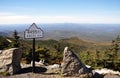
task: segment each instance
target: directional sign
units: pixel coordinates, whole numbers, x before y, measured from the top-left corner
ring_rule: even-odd
[[[35,38],[39,38],[43,37],[43,31],[40,27],[39,29],[35,23],[34,23],[28,28],[30,29],[26,29],[24,33],[24,38],[29,39]]]
[[[35,38],[38,38],[43,37],[43,32],[41,28],[38,28],[36,24],[34,23],[28,28],[30,29],[26,29],[24,33],[24,38],[29,39],[33,39],[33,47],[32,51],[33,49],[32,54],[32,62],[33,60],[32,65],[32,70],[34,74],[35,70]]]

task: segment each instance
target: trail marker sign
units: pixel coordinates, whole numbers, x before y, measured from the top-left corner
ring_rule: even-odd
[[[35,70],[35,38],[39,38],[43,37],[43,32],[41,28],[38,28],[36,24],[34,23],[28,28],[30,29],[26,29],[24,33],[24,38],[27,39],[33,39],[32,48],[33,46],[32,53],[32,62],[33,60],[32,65],[32,71],[34,74]]]
[[[39,38],[43,37],[43,31],[40,27],[39,29],[35,23],[34,23],[28,28],[30,29],[26,29],[24,33],[24,38],[29,39],[35,38]]]

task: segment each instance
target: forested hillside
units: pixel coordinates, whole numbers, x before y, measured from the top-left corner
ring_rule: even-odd
[[[117,38],[112,41],[111,39],[111,45],[102,45],[97,43],[89,42],[82,40],[76,37],[69,38],[65,39],[55,40],[51,39],[45,40],[36,40],[36,44],[35,59],[36,61],[45,60],[46,63],[51,64],[57,63],[60,64],[62,62],[63,54],[64,47],[66,46],[70,47],[71,51],[75,52],[85,64],[90,65],[94,68],[101,68],[105,67],[117,70],[120,70],[119,66],[120,64],[120,56],[119,58],[120,52],[120,40],[119,35]],[[21,48],[23,53],[22,54],[22,59],[21,61],[25,63],[30,63],[32,59],[32,40],[27,40],[19,39],[19,48]],[[0,40],[1,49],[5,49],[14,47],[12,45],[15,39],[14,38],[2,37],[1,35]],[[7,39],[8,39],[12,41],[11,43],[6,40]]]

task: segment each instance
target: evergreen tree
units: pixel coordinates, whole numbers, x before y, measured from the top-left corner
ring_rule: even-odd
[[[13,34],[14,40],[13,41],[13,45],[11,46],[15,47],[19,47],[20,45],[19,38],[21,37],[18,36],[18,32],[15,30]]]
[[[119,44],[120,40],[119,36],[114,40],[113,39],[112,44],[110,50],[110,55],[113,57],[110,57],[113,62],[117,60],[118,56],[119,48],[120,47]]]
[[[48,49],[44,47],[45,48],[40,48],[35,51],[35,61],[45,60],[47,63],[50,63],[50,54],[49,49]]]
[[[96,62],[95,64],[96,68],[98,65],[99,67],[101,63],[100,58],[100,51],[96,50],[95,55],[96,56],[95,61]]]
[[[119,59],[120,45],[120,39],[118,35],[117,38],[114,40],[113,40],[111,45],[106,54],[108,57],[108,61],[106,62],[109,62],[109,65],[106,67],[114,69],[118,69],[118,64],[116,63],[119,63]]]
[[[116,39],[116,42],[119,43],[120,43],[120,39],[119,34]]]
[[[8,48],[10,43],[7,41],[5,37],[0,36],[0,50],[7,48]]]
[[[61,47],[60,43],[56,43],[58,44],[54,45],[54,48],[58,51],[56,52],[60,52]]]
[[[89,65],[91,64],[91,59],[90,58],[91,54],[90,56],[90,51],[87,51],[86,54],[86,58],[85,63]]]

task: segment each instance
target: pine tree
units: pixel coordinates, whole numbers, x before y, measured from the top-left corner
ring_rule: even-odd
[[[95,52],[96,58],[95,57],[96,64],[95,65],[96,67],[99,66],[100,62],[101,64],[100,57],[100,51],[96,50],[96,54]]]
[[[120,43],[120,39],[119,34],[116,39],[116,42],[119,43]]]
[[[56,52],[60,52],[61,46],[59,42],[58,44],[54,45],[54,48],[58,51]]]
[[[113,69],[118,69],[118,65],[117,64],[119,60],[117,59],[119,59],[120,45],[120,39],[118,35],[117,38],[114,40],[113,40],[111,45],[109,49],[106,54],[108,57],[108,61],[109,59],[110,63],[109,67]]]
[[[2,50],[9,47],[9,43],[10,45],[9,41],[7,41],[5,37],[0,36],[0,50]]]
[[[18,36],[18,32],[15,30],[13,34],[14,39],[13,42],[13,47],[19,47],[20,45],[19,38],[21,37]]]

